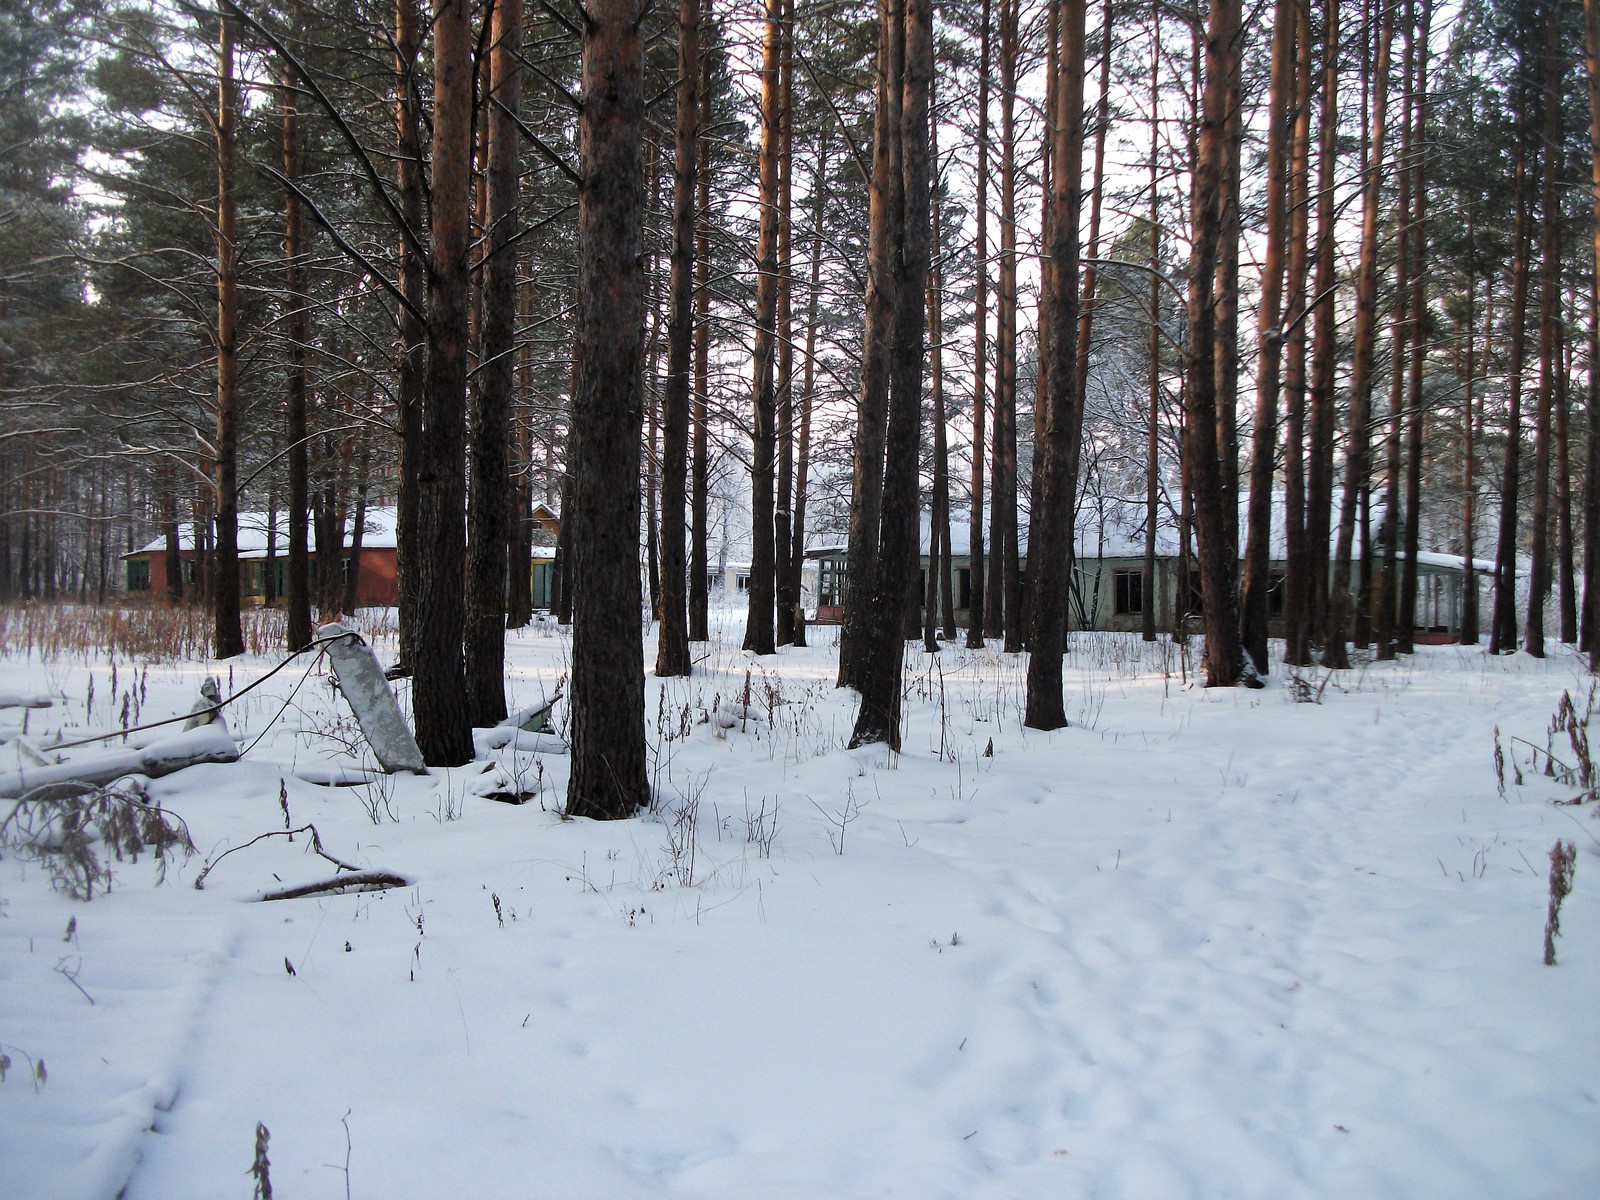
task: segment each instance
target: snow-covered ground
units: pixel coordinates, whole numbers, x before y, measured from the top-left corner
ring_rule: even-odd
[[[482,797],[478,767],[329,788],[296,777],[362,758],[349,713],[321,675],[291,666],[227,711],[246,757],[152,781],[150,795],[186,821],[198,852],[158,882],[152,861],[114,863],[115,889],[84,904],[53,891],[46,868],[8,851],[0,863],[0,1048],[12,1061],[0,1090],[0,1196],[21,1200],[247,1198],[258,1123],[266,1127],[273,1193],[282,1197],[918,1198],[1584,1198],[1600,1196],[1600,848],[1594,805],[1558,806],[1579,791],[1528,766],[1565,689],[1584,713],[1590,681],[1565,649],[1544,662],[1441,647],[1334,678],[1316,703],[1296,703],[1280,673],[1266,692],[1199,690],[1173,647],[1110,635],[1076,636],[1067,661],[1069,729],[1046,735],[1021,728],[1023,665],[996,650],[908,656],[906,751],[846,750],[852,696],[834,689],[833,630],[811,630],[818,647],[755,660],[737,650],[741,615],[730,613],[690,679],[647,689],[658,811],[611,825],[560,819],[568,765],[560,754],[495,753],[533,800],[519,808]],[[208,671],[234,692],[279,661],[118,663],[17,654],[0,661],[0,692],[51,692],[56,706],[27,713],[29,738],[122,722],[186,712]],[[387,891],[259,903],[260,892],[332,875],[300,835],[217,856],[286,825],[314,824],[327,854],[414,881]],[[516,705],[555,693],[568,642],[548,626],[511,635],[509,689]],[[1550,850],[1558,838],[1580,849],[1553,969],[1541,962]],[[705,716],[747,702],[757,715],[726,728]],[[1502,798],[1493,764],[1497,730],[1509,757]],[[23,710],[0,712],[0,735],[15,735]]]

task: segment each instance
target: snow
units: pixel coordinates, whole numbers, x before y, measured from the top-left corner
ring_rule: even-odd
[[[1600,1195],[1600,876],[1595,805],[1559,806],[1578,790],[1531,769],[1525,739],[1540,746],[1563,689],[1583,708],[1590,682],[1569,650],[1541,661],[1444,646],[1336,676],[1316,704],[1296,703],[1280,672],[1266,692],[1204,691],[1175,648],[1110,634],[1076,635],[1066,663],[1070,728],[1047,735],[1020,727],[1023,661],[994,650],[908,656],[905,753],[844,749],[853,716],[831,645],[755,659],[736,650],[743,614],[726,612],[692,679],[649,683],[647,718],[659,812],[612,824],[562,820],[564,700],[547,743],[479,739],[495,766],[374,778],[349,712],[317,671],[283,671],[226,712],[245,756],[150,781],[150,797],[185,819],[198,852],[158,884],[149,858],[114,864],[115,889],[84,904],[52,891],[44,868],[8,852],[0,863],[0,1048],[14,1060],[0,1091],[0,1196],[44,1200],[178,1200],[248,1195],[256,1122],[266,1125],[275,1193],[298,1197],[1083,1198],[1571,1198]],[[54,708],[27,713],[29,738],[117,724],[108,663],[9,657],[0,687],[55,696]],[[314,824],[328,855],[414,881],[403,889],[260,903],[261,892],[332,877],[303,834],[220,854],[287,825]],[[553,696],[569,662],[566,636],[544,625],[509,638],[510,702],[533,706]],[[143,719],[185,713],[208,672],[234,693],[277,662],[152,664]],[[1553,969],[1541,964],[1549,847],[1560,837],[1581,851]],[[1497,738],[1521,769],[1500,794],[1492,759]],[[481,797],[506,783],[534,796],[520,807]],[[25,713],[4,711],[0,735],[16,734]],[[319,787],[297,773],[367,782]]]

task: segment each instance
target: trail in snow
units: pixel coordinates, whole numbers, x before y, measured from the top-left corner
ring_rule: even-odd
[[[49,895],[35,869],[0,863],[0,1041],[49,1048],[51,1080],[36,1098],[13,1077],[0,1087],[0,1194],[47,1197],[199,1198],[242,1193],[256,1120],[270,1127],[274,1183],[284,1195],[357,1195],[805,1197],[1573,1197],[1600,1190],[1600,1019],[1591,1003],[1600,960],[1600,874],[1588,813],[1549,805],[1563,790],[1536,776],[1500,799],[1489,762],[1495,723],[1537,740],[1562,689],[1583,684],[1572,666],[1441,650],[1368,670],[1309,706],[1285,694],[1185,690],[1165,648],[1086,638],[1069,658],[1069,709],[1082,723],[1049,736],[1019,729],[1016,661],[952,651],[909,677],[907,754],[841,750],[851,717],[826,648],[756,662],[713,646],[698,676],[650,693],[661,815],[609,825],[560,821],[553,812],[462,799],[459,775],[340,790],[287,783],[294,821],[313,820],[335,853],[416,877],[413,888],[265,906],[244,899],[264,885],[323,871],[286,844],[235,855],[195,894],[193,862],[163,889],[131,870],[114,893],[85,907]],[[333,741],[285,729],[243,764],[163,780],[162,801],[185,813],[206,856],[279,824],[278,785],[290,761],[343,760]],[[1539,965],[1544,853],[1558,835],[1586,842],[1556,970]],[[514,641],[512,678],[529,701],[552,689],[564,659],[558,638]],[[75,912],[92,1009],[74,996],[37,943]],[[507,751],[498,757],[559,807],[565,762]],[[337,725],[338,702],[313,688],[295,702],[308,730]],[[744,700],[747,668],[757,719],[720,730],[698,714]],[[769,858],[751,833],[776,816]]]

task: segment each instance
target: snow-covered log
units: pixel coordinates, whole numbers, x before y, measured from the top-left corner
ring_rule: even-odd
[[[22,693],[0,692],[0,709],[11,708],[47,708],[53,706],[53,699],[48,695],[41,693]]]
[[[53,765],[30,767],[0,775],[0,798],[18,799],[41,787],[62,784],[104,785],[126,775],[165,776],[196,764],[235,762],[240,755],[225,722],[218,721],[156,741],[141,749],[129,749]]]

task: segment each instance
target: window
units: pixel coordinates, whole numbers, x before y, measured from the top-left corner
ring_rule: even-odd
[[[742,594],[749,593],[751,581],[751,576],[749,572],[737,572],[735,579],[737,593]]]
[[[127,587],[130,592],[141,591],[149,591],[151,586],[151,566],[149,560],[132,560],[127,563]]]
[[[1143,572],[1139,570],[1118,570],[1114,572],[1115,594],[1115,614],[1120,615],[1135,615],[1143,613]]]
[[[972,576],[970,568],[960,568],[957,572],[957,582],[956,586],[957,600],[956,609],[961,610],[967,610],[971,609],[972,587]]]

